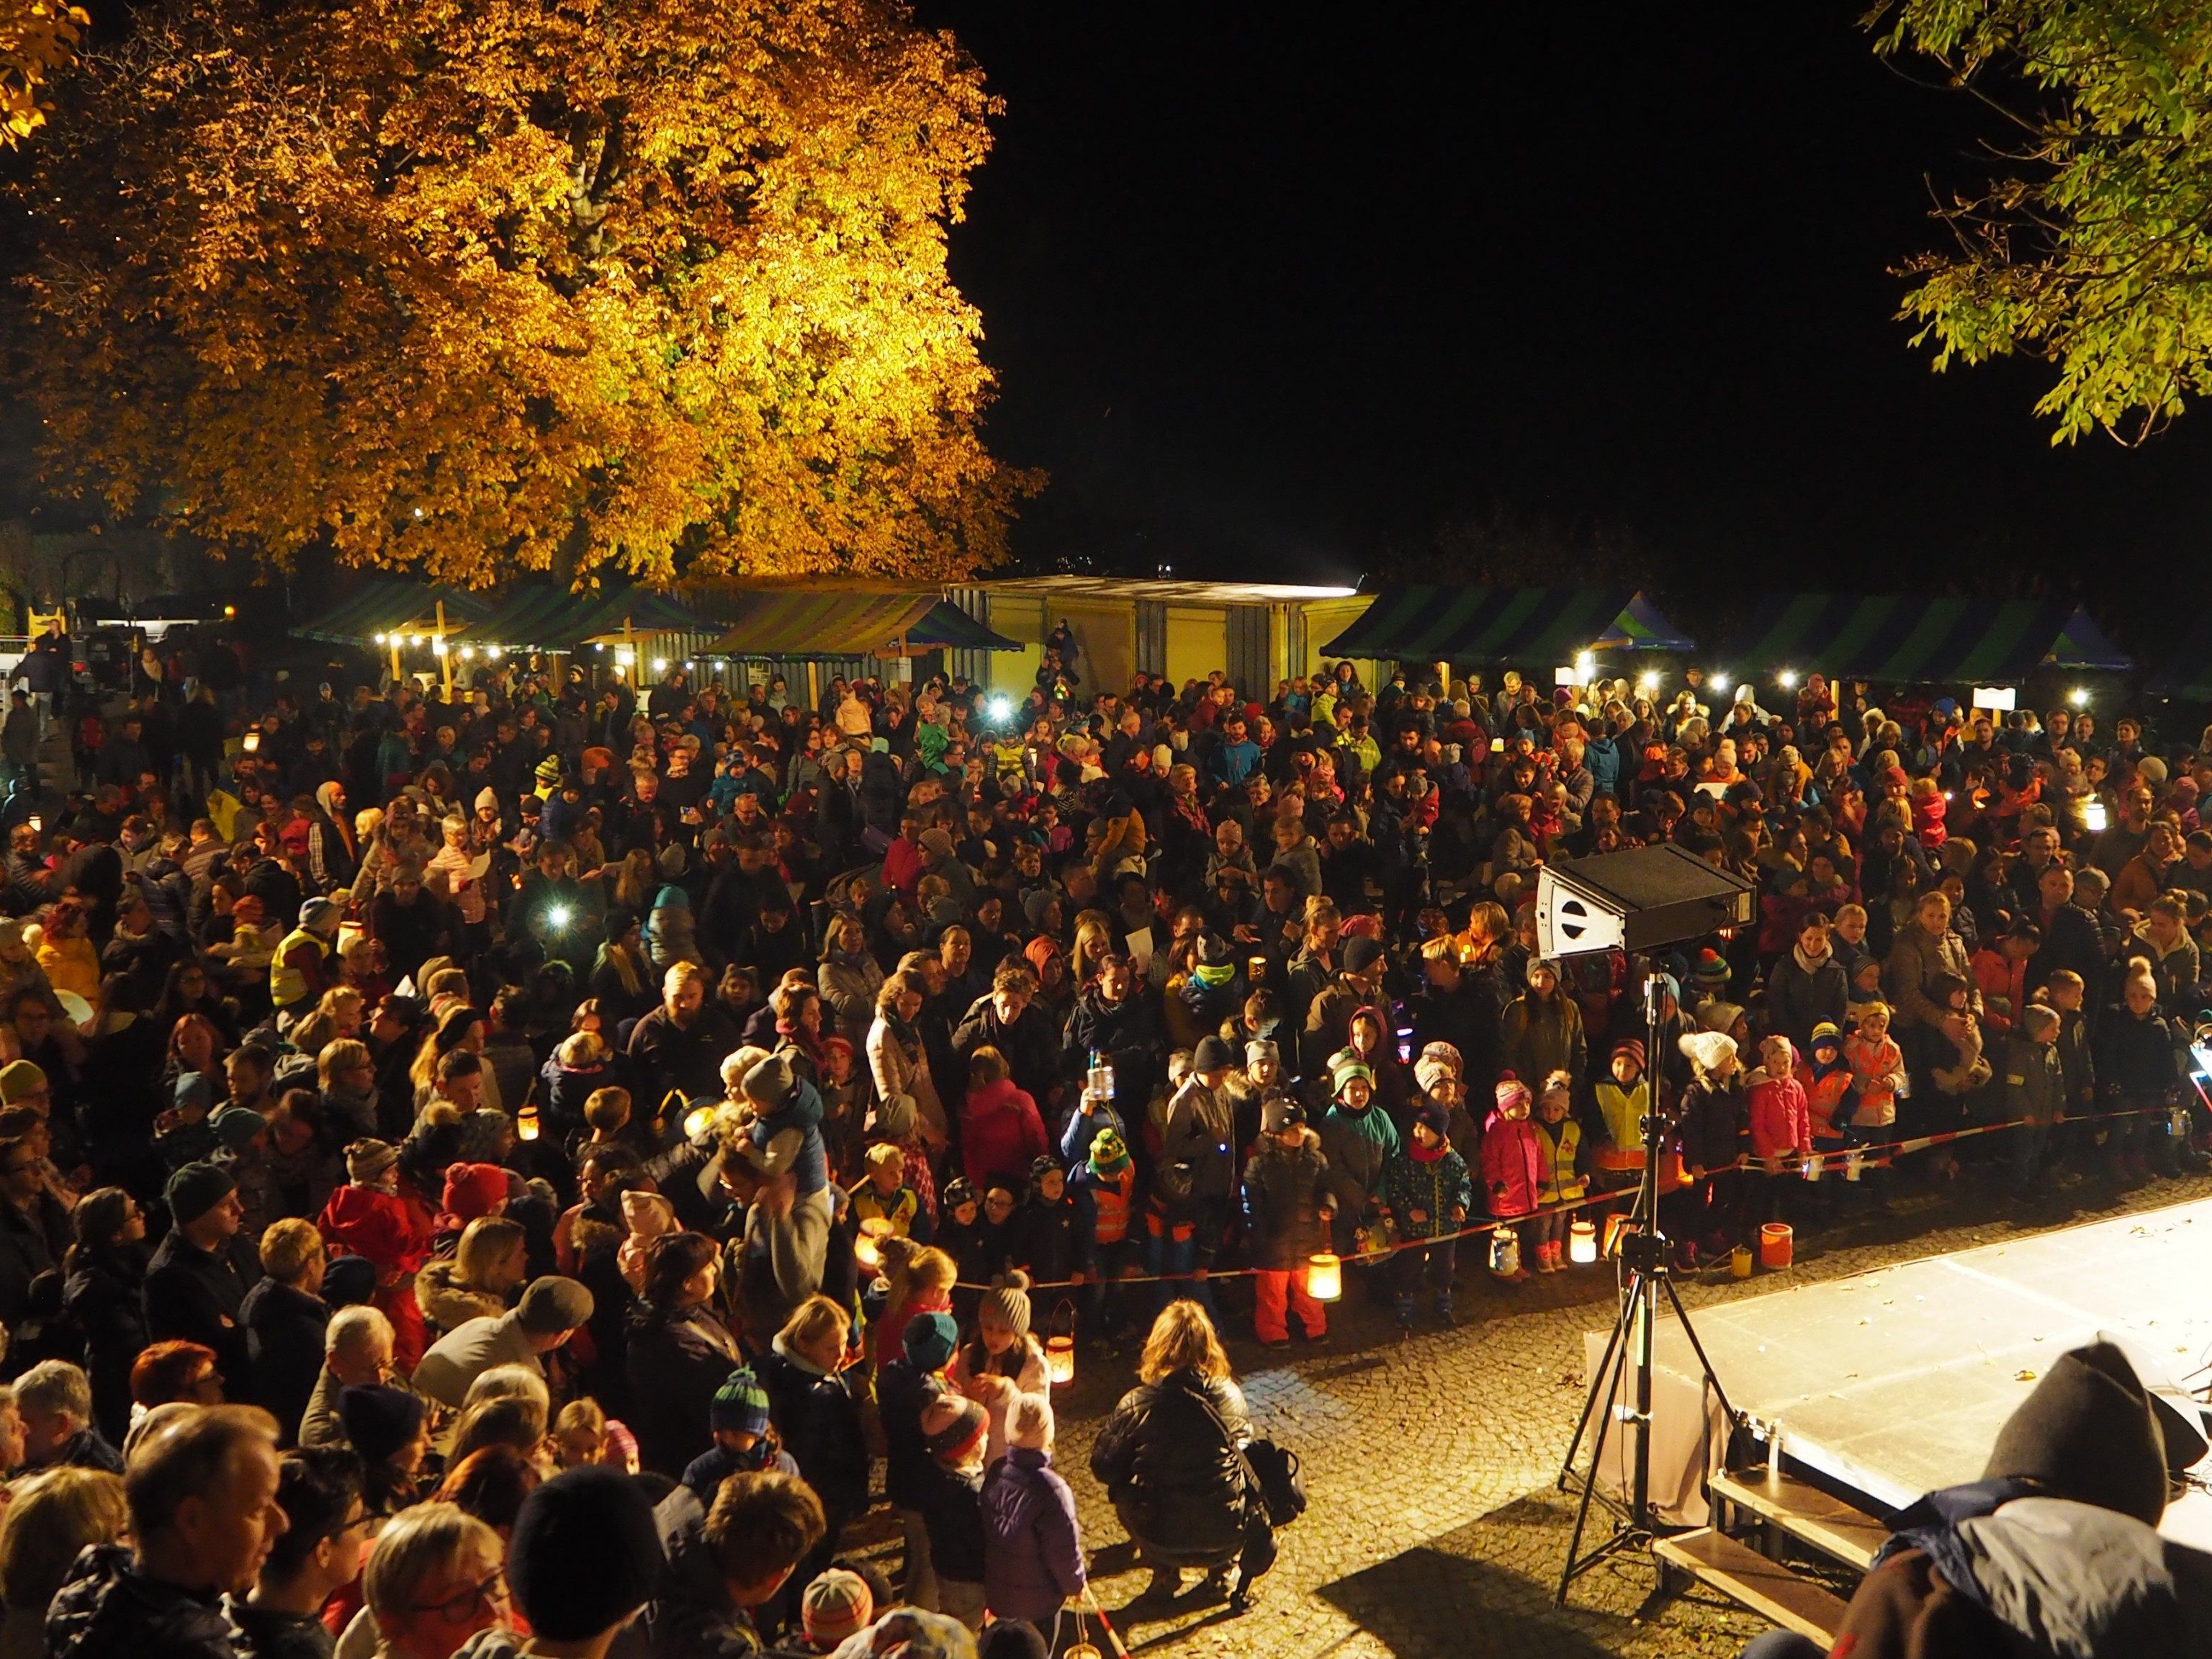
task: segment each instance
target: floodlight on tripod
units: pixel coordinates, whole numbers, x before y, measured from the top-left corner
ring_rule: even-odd
[[[1579,1481],[1582,1492],[1556,1597],[1563,1604],[1576,1577],[1618,1553],[1652,1543],[1662,1532],[1650,1494],[1653,1330],[1662,1290],[1730,1426],[1737,1420],[1669,1277],[1668,1244],[1658,1226],[1656,1176],[1668,1124],[1662,1121],[1657,1084],[1665,1060],[1659,1046],[1663,988],[1660,975],[1648,965],[1643,981],[1643,1008],[1652,1105],[1644,1121],[1644,1163],[1620,1249],[1626,1276],[1613,1332],[1596,1369],[1558,1481],[1563,1492]],[[1546,957],[1613,952],[1646,953],[1750,922],[1754,915],[1755,885],[1669,842],[1542,867],[1536,892],[1538,950]],[[1616,1421],[1630,1440],[1630,1487],[1626,1508],[1607,1498],[1619,1520],[1612,1534],[1586,1553],[1581,1546],[1604,1465],[1606,1442]],[[1578,1476],[1575,1466],[1586,1434],[1590,1434],[1589,1465]]]

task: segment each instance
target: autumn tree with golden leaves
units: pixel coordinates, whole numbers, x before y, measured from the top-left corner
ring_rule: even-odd
[[[979,356],[980,319],[947,276],[945,240],[986,149],[992,103],[975,64],[890,0],[171,0],[136,13],[131,36],[69,74],[8,220],[34,226],[13,331],[28,395],[43,417],[47,480],[170,520],[221,549],[288,564],[305,550],[478,585],[520,569],[637,575],[841,573],[937,580],[994,562],[1021,478],[992,459],[977,430],[994,380]]]

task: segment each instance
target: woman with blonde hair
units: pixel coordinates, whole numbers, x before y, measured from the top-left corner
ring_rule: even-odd
[[[370,1620],[379,1639],[375,1651],[387,1659],[447,1659],[480,1632],[510,1627],[509,1595],[503,1567],[504,1547],[495,1530],[451,1502],[429,1502],[403,1510],[383,1527],[363,1576],[364,1618]]]
[[[879,1113],[885,1109],[912,1118],[927,1144],[934,1150],[948,1144],[949,1128],[945,1111],[932,1076],[926,1045],[916,1021],[927,1000],[923,981],[903,969],[884,981],[875,995],[875,1018],[866,1036],[864,1046]],[[898,1108],[901,1101],[910,1102],[910,1111]]]
[[[88,1468],[64,1466],[33,1475],[13,1486],[4,1515],[0,1515],[0,1601],[6,1610],[0,1622],[0,1659],[34,1659],[48,1652],[44,1624],[49,1607],[80,1553],[90,1546],[118,1543],[127,1528],[129,1516],[124,1481],[118,1475]]]
[[[523,1282],[527,1272],[523,1224],[503,1216],[480,1216],[470,1220],[461,1233],[453,1258],[427,1262],[416,1274],[415,1294],[429,1326],[441,1334],[449,1333],[471,1318],[499,1316],[507,1310],[509,1291]]]
[[[855,916],[835,915],[829,924],[817,978],[821,995],[836,1035],[843,1036],[858,1048],[866,1042],[878,1005],[878,997],[886,976],[867,949],[866,927]]]
[[[1253,1581],[1273,1565],[1275,1549],[1262,1495],[1251,1488],[1243,1450],[1253,1437],[1246,1404],[1212,1322],[1197,1302],[1180,1298],[1162,1310],[1147,1337],[1139,1366],[1140,1382],[1118,1403],[1094,1443],[1091,1466],[1153,1575],[1143,1598],[1171,1599],[1180,1593],[1182,1568],[1193,1565],[1207,1571],[1209,1589],[1228,1592],[1232,1611],[1244,1611]],[[1228,1581],[1231,1565],[1242,1566],[1233,1589]]]

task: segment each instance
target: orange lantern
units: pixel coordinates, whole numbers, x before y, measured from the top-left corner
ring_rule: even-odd
[[[523,1141],[536,1141],[540,1136],[539,1115],[537,1107],[525,1104],[517,1113],[516,1129],[518,1139]]]
[[[1308,1295],[1316,1302],[1332,1303],[1340,1299],[1342,1291],[1340,1260],[1334,1253],[1325,1251],[1314,1254],[1310,1259],[1306,1287]]]
[[[884,1218],[867,1218],[861,1221],[854,1245],[854,1258],[860,1267],[872,1272],[879,1268],[882,1261],[879,1241],[892,1232],[892,1224]]]

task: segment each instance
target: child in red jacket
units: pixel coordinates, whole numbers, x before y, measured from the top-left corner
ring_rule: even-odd
[[[1537,1208],[1547,1164],[1537,1130],[1531,1121],[1532,1097],[1528,1087],[1510,1073],[1501,1078],[1495,1089],[1496,1109],[1485,1129],[1480,1152],[1481,1175],[1492,1218],[1511,1221],[1534,1213]],[[1532,1277],[1526,1267],[1517,1267],[1511,1273],[1500,1275],[1511,1282],[1522,1282]],[[1523,1254],[1534,1254],[1532,1242]]]
[[[1797,1056],[1787,1036],[1776,1033],[1763,1039],[1759,1050],[1761,1066],[1749,1076],[1749,1114],[1753,1155],[1766,1173],[1753,1177],[1764,1189],[1755,1206],[1755,1214],[1769,1221],[1794,1217],[1796,1166],[1813,1153],[1809,1097],[1796,1073]]]
[[[433,1237],[432,1218],[422,1205],[398,1194],[396,1147],[382,1140],[365,1139],[349,1144],[345,1152],[349,1182],[332,1193],[317,1226],[332,1251],[362,1255],[375,1267],[379,1280],[372,1304],[386,1315],[393,1328],[393,1362],[401,1373],[411,1373],[426,1347],[426,1322],[414,1285],[415,1276],[429,1255]]]

